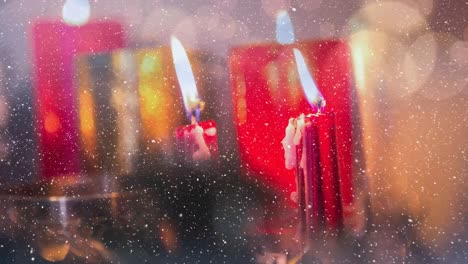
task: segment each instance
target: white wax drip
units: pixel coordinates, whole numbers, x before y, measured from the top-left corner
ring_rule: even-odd
[[[285,136],[282,141],[283,149],[284,147],[285,166],[287,169],[291,169],[295,168],[297,159],[296,154],[296,148],[301,142],[303,136],[305,124],[305,115],[301,114],[297,119],[292,118],[290,119],[288,125],[285,130]],[[304,150],[301,158],[300,167],[302,168],[304,167],[305,157],[305,152]]]
[[[284,149],[285,165],[286,169],[293,169],[296,165],[296,147],[294,143],[294,139],[296,131],[296,128],[294,124],[294,118],[290,118],[288,125],[285,130],[285,136],[283,140],[282,139],[282,144]]]
[[[201,161],[209,159],[211,156],[211,154],[207,144],[206,144],[205,140],[203,136],[204,132],[203,128],[197,124],[195,124],[195,128],[192,131],[192,135],[194,139],[196,144],[198,145],[198,149],[192,154],[192,157],[194,161]]]

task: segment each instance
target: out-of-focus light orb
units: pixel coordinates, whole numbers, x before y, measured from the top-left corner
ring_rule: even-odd
[[[277,15],[276,20],[276,39],[278,43],[283,44],[291,44],[295,42],[295,37],[292,23],[289,15],[287,11],[285,10],[280,10]]]
[[[406,94],[411,94],[419,89],[427,82],[434,70],[436,58],[437,45],[434,37],[432,33],[428,33],[416,39],[409,47],[404,56],[403,69],[405,84]]]
[[[432,13],[433,9],[433,0],[397,0],[400,2],[407,4],[407,5],[417,9],[420,13],[426,16],[428,16]]]
[[[444,33],[434,34],[437,45],[437,56],[435,62],[435,68],[427,83],[421,91],[421,94],[425,97],[432,100],[443,100],[451,98],[460,93],[468,84],[468,67],[464,67],[459,64],[456,57],[451,54],[451,49],[459,40],[450,34]]]
[[[361,9],[361,14],[366,21],[371,24],[377,29],[380,29],[400,35],[408,34],[420,28],[426,24],[425,16],[417,9],[401,2],[391,1],[385,1],[383,2],[378,2],[370,3]]]
[[[66,0],[62,10],[62,16],[64,21],[68,24],[78,26],[82,25],[88,22],[90,15],[90,4],[88,0]]]
[[[450,48],[449,53],[451,60],[458,64],[459,65],[464,67],[468,67],[468,41],[456,41]]]

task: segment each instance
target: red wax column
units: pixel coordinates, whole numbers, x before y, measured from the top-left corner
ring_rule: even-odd
[[[38,133],[39,159],[39,167],[41,178],[48,178],[66,175],[79,174],[80,168],[78,132],[74,92],[72,83],[73,75],[73,63],[74,55],[81,53],[94,52],[104,52],[125,46],[122,27],[118,23],[112,22],[103,22],[89,23],[80,27],[69,26],[61,22],[40,22],[35,25],[32,31],[32,39],[34,48],[35,68],[36,126]]]
[[[299,220],[299,231],[301,236],[305,235],[305,237],[301,237],[302,241],[300,242],[303,243],[308,240],[309,235],[308,232],[310,225],[308,218],[308,210],[306,205],[305,182],[305,175],[304,171],[301,167],[301,159],[303,151],[305,151],[303,148],[303,144],[299,144],[296,148],[296,188],[298,208]]]
[[[321,183],[322,173],[320,165],[319,148],[319,140],[317,126],[315,118],[307,118],[304,130],[303,143],[306,158],[304,172],[304,183],[305,189],[304,198],[306,202],[306,221],[308,228],[306,233],[309,239],[312,233],[318,234],[320,230],[322,230],[324,221],[323,204],[323,197],[321,187]]]
[[[321,194],[323,198],[323,211],[325,220],[325,224],[328,229],[336,230],[341,227],[343,222],[342,207],[342,202],[340,186],[340,178],[338,162],[335,115],[331,113],[311,117],[311,122],[316,125],[317,130],[319,158],[320,172],[321,178],[319,178]]]
[[[343,225],[342,205],[338,164],[338,157],[336,145],[335,116],[332,112],[328,114],[311,115],[306,118],[304,130],[301,144],[297,146],[297,186],[300,212],[299,217],[301,221],[301,230],[305,224],[306,228],[303,233],[308,238],[313,238],[320,234],[324,228],[333,231],[339,230]]]
[[[217,133],[215,121],[209,120],[207,121],[203,121],[195,124],[179,127],[176,130],[176,144],[178,156],[178,160],[186,164],[190,164],[194,162],[213,161],[218,161],[218,155]],[[198,142],[196,138],[197,136],[195,130],[198,126],[200,127],[203,134],[202,142]],[[204,147],[207,148],[208,153],[205,153]],[[206,144],[206,146],[200,146],[202,144]]]

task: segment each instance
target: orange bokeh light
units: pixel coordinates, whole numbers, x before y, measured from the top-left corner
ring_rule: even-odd
[[[49,133],[53,133],[57,132],[60,128],[61,126],[60,121],[56,114],[54,112],[50,112],[45,115],[44,124],[45,130]]]

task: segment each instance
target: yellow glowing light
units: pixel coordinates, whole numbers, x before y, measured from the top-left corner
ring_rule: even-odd
[[[272,61],[266,65],[263,71],[264,78],[266,79],[267,83],[269,89],[268,89],[272,99],[275,103],[279,103],[278,100],[282,100],[284,98],[280,98],[281,89],[280,85],[281,81],[281,74],[284,73],[279,70],[281,68],[278,61]]]
[[[156,49],[154,50],[143,50],[137,53],[137,62],[139,65],[139,80],[138,89],[140,108],[140,113],[143,130],[143,137],[146,142],[158,142],[167,141],[173,134],[175,125],[178,121],[177,112],[172,110],[176,102],[176,98],[173,79],[168,67],[164,67],[166,61],[169,65],[169,57],[170,51],[166,49]],[[150,146],[156,147],[157,144],[150,144]]]
[[[85,56],[77,60],[77,71],[78,77],[77,81],[78,95],[78,109],[80,130],[81,134],[81,138],[85,152],[86,153],[91,156],[95,155],[96,141],[95,112],[95,108],[94,101],[90,87],[90,75],[89,70],[87,66],[87,61]]]
[[[349,45],[350,45],[352,61],[353,65],[354,77],[357,87],[360,92],[365,92],[377,82],[381,73],[382,69],[386,64],[385,60],[394,55],[388,51],[390,43],[395,40],[388,37],[385,33],[381,32],[366,30],[362,30],[353,34],[350,38]]]
[[[70,244],[65,242],[61,242],[51,243],[47,241],[48,242],[40,242],[39,245],[39,253],[41,257],[48,261],[53,262],[63,261],[68,254],[70,249]]]
[[[145,73],[149,73],[156,70],[157,62],[156,58],[152,56],[145,56],[140,66],[140,70]]]
[[[365,89],[365,62],[362,44],[355,44],[351,46],[352,56],[352,60],[354,69],[354,73],[356,84],[358,89],[363,90]]]
[[[238,90],[237,88],[238,93],[236,97],[239,98],[236,107],[237,105],[236,110],[238,118],[239,124],[244,124],[247,120],[247,111],[246,92],[246,88],[244,78],[240,76],[239,75],[236,79]]]
[[[84,137],[89,137],[93,135],[95,132],[94,109],[94,103],[91,94],[86,91],[84,91],[80,93],[79,97],[80,105],[79,109],[80,123],[81,132],[86,136]]]

